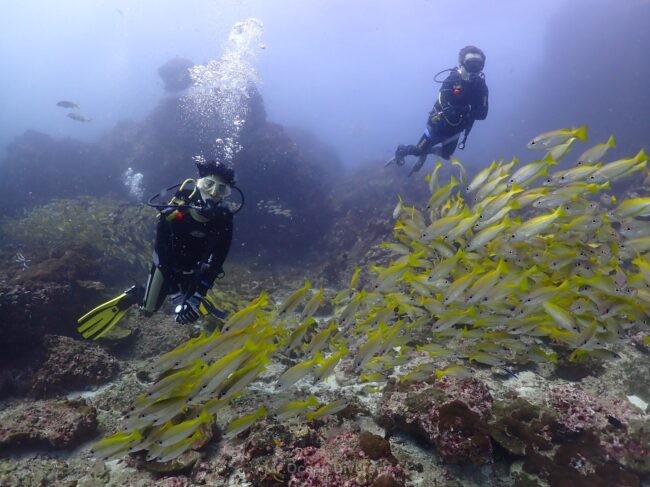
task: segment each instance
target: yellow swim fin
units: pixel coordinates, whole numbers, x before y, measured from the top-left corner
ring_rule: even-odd
[[[132,305],[142,302],[144,294],[144,289],[140,286],[134,285],[116,297],[96,307],[78,319],[78,331],[84,338],[97,340],[115,326],[125,315]]]
[[[227,314],[221,310],[217,309],[216,305],[213,299],[209,296],[205,296],[200,306],[199,305],[199,310],[203,316],[209,314],[213,316],[222,320],[225,319]]]

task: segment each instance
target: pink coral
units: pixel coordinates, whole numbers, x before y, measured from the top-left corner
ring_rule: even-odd
[[[565,433],[576,433],[602,427],[607,423],[607,412],[604,406],[595,398],[581,390],[570,384],[565,384],[553,388],[548,394],[546,398],[546,403],[558,413],[558,421]]]
[[[296,448],[293,453],[291,463],[286,467],[290,476],[288,485],[294,487],[324,487],[336,485],[342,487],[357,487],[370,485],[376,480],[380,478],[386,483],[388,478],[393,485],[404,485],[405,479],[405,474],[401,466],[382,459],[377,461],[371,460],[361,451],[359,434],[348,431],[328,440],[326,444],[319,448],[314,447]]]
[[[459,378],[449,377],[432,384],[418,383],[407,385],[395,385],[395,389],[386,391],[378,420],[389,431],[398,431],[404,433],[410,433],[427,441],[436,447],[444,461],[450,463],[460,463],[469,462],[479,464],[489,463],[492,459],[492,450],[487,421],[491,418],[492,397],[486,385],[476,378]]]
[[[183,476],[176,476],[174,477],[166,477],[159,480],[155,482],[154,487],[186,487],[190,485],[188,477]]]

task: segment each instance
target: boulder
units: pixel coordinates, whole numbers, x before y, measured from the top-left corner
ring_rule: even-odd
[[[97,428],[96,410],[81,399],[80,401],[52,401],[36,402],[9,408],[0,415],[0,449],[10,449],[14,452],[19,449],[40,448],[69,449],[77,447],[94,436]]]

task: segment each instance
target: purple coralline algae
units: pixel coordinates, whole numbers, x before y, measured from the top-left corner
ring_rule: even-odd
[[[403,486],[405,482],[405,473],[401,466],[397,464],[384,443],[379,439],[348,431],[329,439],[320,447],[311,446],[294,449],[291,460],[287,467],[289,478],[288,485],[292,487],[324,487],[331,486],[350,487],[373,486]],[[378,443],[384,445],[377,448]],[[376,445],[369,448],[369,444]],[[362,445],[366,447],[365,452]]]
[[[448,463],[469,463],[482,464],[491,462],[492,454],[492,445],[489,434],[488,421],[491,415],[492,397],[486,385],[476,378],[443,378],[432,385],[425,382],[409,384],[395,384],[387,387],[380,410],[378,421],[390,433],[410,433],[424,440],[436,448],[443,460]]]

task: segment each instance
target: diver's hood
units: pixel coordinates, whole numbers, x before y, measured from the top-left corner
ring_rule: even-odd
[[[212,160],[208,161],[201,161],[196,163],[197,169],[199,173],[199,177],[202,178],[209,176],[215,176],[220,178],[225,183],[230,186],[235,185],[235,173],[232,168],[218,161]]]

